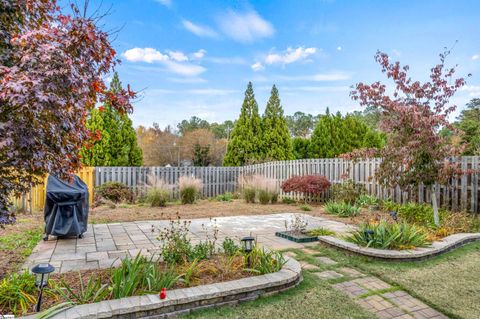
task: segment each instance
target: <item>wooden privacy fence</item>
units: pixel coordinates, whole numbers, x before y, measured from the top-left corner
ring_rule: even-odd
[[[21,210],[32,212],[33,211],[42,210],[44,206],[45,202],[46,192],[46,186],[48,175],[43,179],[43,182],[31,188],[30,192],[22,195],[18,197],[14,198],[13,203],[16,209]],[[89,193],[89,201],[91,205],[93,202],[93,195],[94,183],[95,173],[94,175],[95,167],[84,167],[79,172],[75,173],[85,182],[88,187]]]
[[[237,191],[240,176],[258,174],[275,180],[278,187],[288,178],[297,175],[318,174],[326,176],[333,183],[341,183],[345,177],[364,185],[368,193],[384,199],[389,198],[397,202],[405,202],[410,200],[422,202],[430,202],[430,190],[426,187],[420,186],[417,190],[407,193],[398,189],[388,189],[381,186],[374,178],[375,172],[381,163],[380,159],[372,159],[360,161],[356,163],[335,158],[331,159],[312,159],[271,162],[240,167],[95,167],[95,186],[101,185],[106,182],[115,181],[124,183],[137,192],[142,189],[147,181],[147,176],[151,175],[164,180],[168,184],[173,185],[172,190],[173,196],[178,196],[178,178],[184,175],[193,176],[202,179],[204,186],[203,196],[212,197],[228,192]],[[479,198],[478,173],[453,178],[448,185],[437,185],[437,198],[441,206],[452,209],[469,211],[473,213],[479,213],[478,196]],[[479,157],[463,157],[458,159],[463,169],[479,170]],[[284,194],[280,192],[280,196],[287,196],[298,200],[303,199],[302,194]],[[318,200],[326,200],[331,193],[327,192]]]
[[[178,181],[181,176],[193,176],[202,180],[204,185],[203,196],[212,197],[228,192],[238,191],[240,176],[258,174],[274,180],[279,188],[282,182],[290,177],[297,175],[318,174],[326,176],[331,183],[341,183],[345,177],[364,185],[368,193],[384,199],[389,198],[397,202],[415,201],[424,202],[430,202],[430,190],[422,186],[415,190],[407,193],[398,189],[387,189],[381,186],[374,178],[375,172],[381,163],[380,159],[372,159],[360,161],[356,163],[340,159],[312,159],[271,162],[240,167],[94,167],[85,168],[77,174],[85,181],[89,188],[90,200],[93,201],[93,188],[108,182],[120,182],[126,184],[137,193],[141,192],[145,187],[149,175],[163,180],[166,183],[172,185],[172,196],[178,197]],[[475,173],[452,179],[448,185],[438,185],[437,190],[437,198],[441,206],[452,209],[479,213],[480,209],[478,204],[479,192],[479,174]],[[31,192],[15,200],[16,206],[28,210],[37,210],[43,208],[45,196],[45,183],[32,188]],[[459,157],[462,169],[478,171],[480,167],[479,163],[480,157]],[[302,194],[285,194],[280,191],[280,196],[286,196],[299,200],[303,199]],[[317,200],[326,200],[330,195],[329,191]]]

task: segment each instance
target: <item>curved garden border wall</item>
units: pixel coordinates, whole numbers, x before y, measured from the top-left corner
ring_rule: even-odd
[[[54,319],[66,319],[129,318],[135,318],[150,319],[165,318],[188,313],[193,310],[219,306],[236,304],[241,302],[253,300],[263,295],[272,295],[296,286],[302,280],[300,263],[289,257],[286,263],[279,272],[224,282],[188,288],[176,289],[167,291],[167,298],[162,300],[156,295],[144,295],[104,301],[96,303],[75,306],[52,317]],[[23,318],[26,319],[34,319],[35,315]]]
[[[448,236],[439,241],[433,242],[431,246],[422,248],[417,248],[413,250],[388,250],[362,247],[353,243],[348,242],[344,240],[330,236],[319,236],[319,241],[327,244],[331,246],[339,248],[358,254],[371,257],[378,259],[390,261],[413,261],[422,260],[434,257],[464,245],[468,243],[480,240],[480,233],[460,233]]]

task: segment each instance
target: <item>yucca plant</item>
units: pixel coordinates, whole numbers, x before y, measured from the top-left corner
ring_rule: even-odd
[[[383,220],[377,223],[368,223],[360,225],[359,229],[355,231],[346,237],[347,240],[361,246],[383,249],[411,249],[417,247],[424,247],[429,245],[428,236],[427,232],[417,226],[405,223],[389,223]]]
[[[360,208],[354,205],[349,204],[344,202],[338,202],[330,201],[325,204],[325,209],[327,213],[341,217],[350,217],[355,216],[360,213]]]

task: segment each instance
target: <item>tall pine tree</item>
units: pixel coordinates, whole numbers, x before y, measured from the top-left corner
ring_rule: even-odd
[[[262,137],[261,120],[258,111],[258,106],[254,94],[252,83],[249,81],[245,94],[244,102],[243,102],[240,115],[231,133],[227,148],[227,152],[224,158],[224,166],[240,166],[245,164],[257,162],[263,158],[262,143]]]
[[[102,110],[98,109],[93,109],[86,124],[87,128],[93,132],[99,131],[101,135],[101,140],[95,142],[91,148],[84,147],[81,152],[83,164],[89,166],[138,166],[142,165],[142,152],[137,143],[136,133],[132,125],[132,121],[127,114],[121,114],[110,106],[107,103]],[[119,92],[122,88],[119,78],[116,72],[109,87],[112,92]]]
[[[288,160],[293,159],[293,152],[291,139],[286,119],[284,115],[282,106],[281,106],[277,88],[273,85],[270,97],[266,107],[262,122],[263,137],[262,146],[264,152],[263,156],[264,160]]]

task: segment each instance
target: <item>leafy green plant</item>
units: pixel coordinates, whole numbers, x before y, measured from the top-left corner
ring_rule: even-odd
[[[360,208],[356,206],[343,202],[338,202],[330,201],[325,204],[325,211],[330,214],[339,216],[340,217],[350,217],[355,216],[360,213]]]
[[[145,200],[146,203],[149,203],[151,207],[165,207],[170,197],[170,194],[168,190],[162,188],[156,187],[151,187],[148,191]]]
[[[190,223],[186,221],[182,222],[179,218],[175,221],[170,221],[170,227],[167,227],[160,231],[158,239],[162,241],[161,249],[161,253],[164,261],[169,264],[177,264],[185,262],[189,259],[192,254],[193,247],[189,238],[188,237],[189,231],[189,227]]]
[[[7,310],[17,314],[26,314],[36,302],[37,293],[37,289],[35,285],[35,276],[26,271],[25,272],[12,274],[2,279],[0,283],[0,309],[2,313]]]
[[[401,204],[398,204],[393,201],[389,199],[388,199],[380,202],[380,208],[383,210],[388,212],[393,211],[397,212]]]
[[[428,235],[423,229],[417,226],[406,223],[389,223],[383,220],[378,223],[362,224],[359,228],[346,238],[349,241],[362,246],[384,249],[411,249],[417,247],[424,247],[429,244]]]
[[[189,264],[188,264],[184,272],[183,272],[181,280],[187,287],[191,285],[195,277],[197,272],[197,268],[199,264],[199,259],[195,259]]]
[[[43,311],[39,313],[35,316],[35,319],[46,319],[53,318],[55,315],[60,313],[74,306],[74,303],[70,302],[63,302]]]
[[[126,185],[119,182],[107,182],[95,188],[95,194],[101,197],[109,200],[115,203],[125,202],[129,203],[133,203],[135,199],[135,195]]]
[[[144,269],[143,273],[141,286],[144,291],[149,292],[159,292],[163,288],[169,289],[174,286],[176,282],[180,280],[181,276],[182,275],[178,275],[174,268],[170,267],[165,270],[162,270],[157,262],[149,262],[144,265]]]
[[[217,195],[216,198],[217,201],[228,202],[232,202],[234,197],[233,193],[229,192],[225,192],[224,194]]]
[[[273,250],[269,251],[264,248],[259,249],[256,245],[251,252],[245,255],[245,264],[246,266],[250,257],[250,266],[247,270],[260,274],[264,274],[273,273],[281,270],[286,261],[281,253]]]
[[[144,274],[143,272],[147,261],[146,257],[142,256],[139,253],[134,259],[128,258],[123,259],[120,266],[113,271],[111,279],[112,297],[115,299],[132,296],[137,291],[141,288],[141,286]]]
[[[421,204],[413,202],[410,202],[405,204],[398,206],[397,211],[398,214],[404,221],[431,228],[435,228],[433,213],[433,209],[431,205],[427,204]],[[447,214],[447,210],[440,209],[439,212],[440,221],[442,222],[445,218]]]
[[[213,253],[214,253],[215,247],[213,242],[209,240],[205,240],[207,241],[202,241],[197,244],[193,247],[188,259],[195,259],[202,260],[210,258]]]
[[[80,272],[79,273],[79,283],[80,283],[78,291],[74,291],[63,279],[60,281],[60,285],[54,288],[54,291],[62,296],[65,300],[75,304],[82,304],[98,302],[107,299],[107,297],[110,293],[108,284],[102,284],[101,278],[94,276],[94,275],[90,277],[86,285],[85,285],[84,281]]]
[[[334,236],[337,234],[333,231],[323,227],[319,227],[308,231],[308,235],[313,236]]]
[[[287,204],[294,204],[297,202],[293,199],[288,197],[283,197],[282,199],[282,203]]]
[[[304,204],[298,207],[303,211],[311,211],[312,209],[312,207],[311,206],[307,204]]]
[[[332,193],[333,199],[337,202],[344,202],[349,204],[354,205],[357,200],[360,196],[366,192],[365,188],[363,185],[356,183],[352,180],[347,180],[343,182],[332,185]]]
[[[379,204],[379,199],[376,197],[372,195],[363,194],[358,197],[355,203],[356,206],[363,207],[367,207],[378,206]]]
[[[240,250],[240,248],[235,242],[233,239],[226,237],[222,243],[222,247],[224,252],[227,256],[233,256],[237,254]]]

